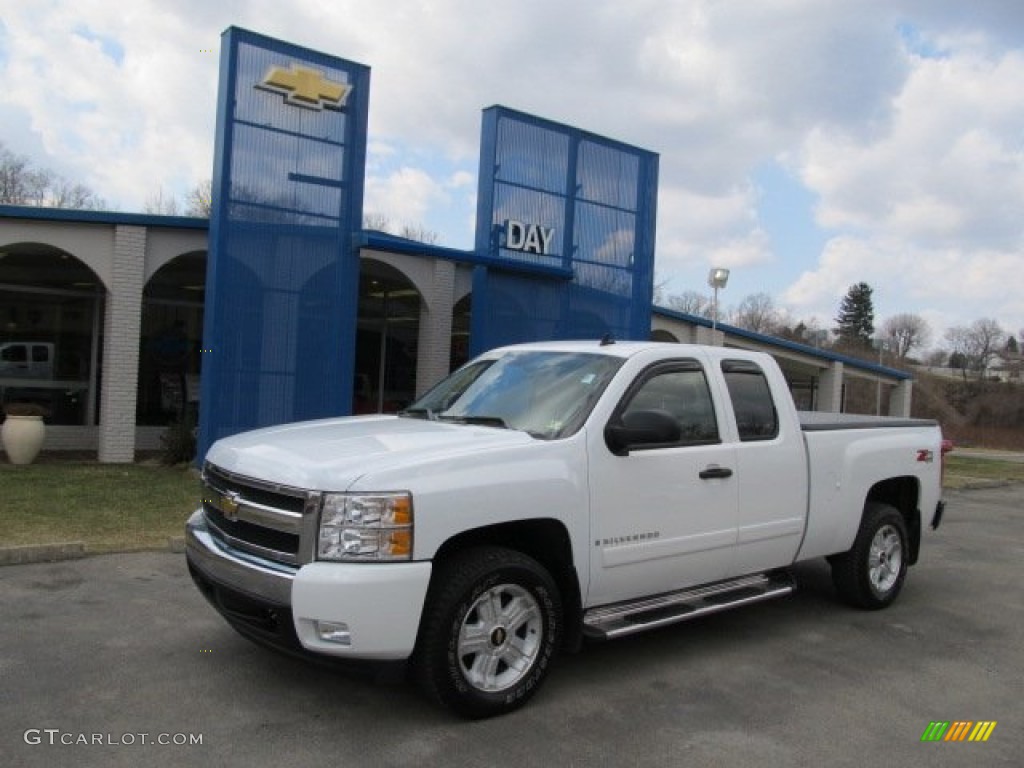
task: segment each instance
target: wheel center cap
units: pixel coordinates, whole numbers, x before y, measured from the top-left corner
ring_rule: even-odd
[[[490,640],[493,646],[498,647],[504,644],[507,638],[507,630],[503,627],[497,627],[491,632]]]

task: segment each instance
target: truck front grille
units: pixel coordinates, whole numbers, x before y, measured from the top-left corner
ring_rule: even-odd
[[[262,481],[232,473],[208,463],[203,468],[203,495],[202,504],[211,533],[225,545],[258,557],[288,565],[298,565],[310,561],[315,535],[316,518],[320,499],[319,493]]]

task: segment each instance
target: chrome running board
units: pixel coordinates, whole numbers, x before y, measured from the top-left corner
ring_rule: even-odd
[[[589,609],[583,615],[583,631],[586,636],[599,639],[610,639],[635,633],[786,595],[794,591],[796,585],[790,573],[783,571],[741,577],[690,589]]]

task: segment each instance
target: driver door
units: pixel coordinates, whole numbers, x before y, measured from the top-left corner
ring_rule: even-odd
[[[613,413],[610,423],[622,424],[636,414],[653,411],[669,414],[679,423],[678,440],[634,446],[622,455],[615,455],[599,429],[589,435],[591,518],[591,576],[586,606],[601,605],[669,591],[726,578],[730,573],[737,537],[738,493],[732,474],[736,461],[735,445],[722,443],[718,414],[703,365],[695,359],[682,359],[657,364],[640,373]]]

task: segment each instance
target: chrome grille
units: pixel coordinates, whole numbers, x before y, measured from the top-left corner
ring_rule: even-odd
[[[263,481],[235,474],[208,463],[203,468],[203,495],[202,504],[211,533],[225,545],[261,558],[289,565],[298,565],[311,561],[312,547],[315,540],[316,516],[320,499],[319,493]]]

